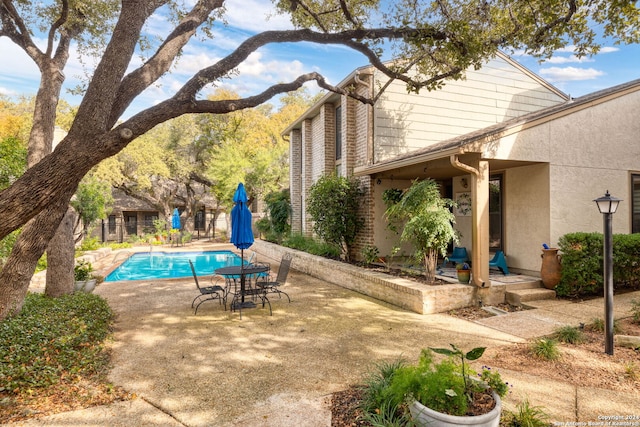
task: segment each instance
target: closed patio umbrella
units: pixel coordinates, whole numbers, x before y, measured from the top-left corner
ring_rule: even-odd
[[[174,209],[172,217],[172,228],[174,229],[178,229],[178,231],[181,227],[180,213],[179,212],[177,208],[174,208]]]
[[[243,251],[248,248],[253,244],[254,240],[252,229],[252,215],[247,206],[248,198],[243,183],[239,183],[233,198],[234,206],[231,212],[231,243],[241,251],[241,285],[242,303],[244,303],[244,296],[245,278],[242,272],[244,265],[244,255]]]

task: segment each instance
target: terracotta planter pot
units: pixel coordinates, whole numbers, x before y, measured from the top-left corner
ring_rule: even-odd
[[[561,280],[561,255],[558,254],[558,248],[550,248],[548,249],[542,249],[542,263],[540,275],[542,281],[545,288],[553,290]]]
[[[471,270],[457,270],[457,277],[460,283],[467,284],[470,282],[470,278]]]
[[[475,416],[454,416],[438,412],[427,407],[416,401],[411,404],[409,408],[414,422],[419,427],[450,427],[467,426],[490,427],[499,427],[501,411],[502,410],[500,397],[494,392],[492,394],[496,402],[495,408],[486,414]]]

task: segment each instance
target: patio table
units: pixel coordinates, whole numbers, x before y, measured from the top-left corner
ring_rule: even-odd
[[[214,271],[216,275],[224,276],[230,286],[230,280],[234,280],[234,285],[236,284],[236,280],[240,279],[240,308],[250,308],[255,307],[255,303],[252,301],[245,301],[245,295],[254,295],[251,291],[246,289],[246,278],[268,272],[270,267],[267,265],[257,265],[249,264],[251,265],[239,266],[230,266],[219,268]],[[237,296],[236,294],[232,302],[232,310],[234,304],[239,304],[236,300]]]

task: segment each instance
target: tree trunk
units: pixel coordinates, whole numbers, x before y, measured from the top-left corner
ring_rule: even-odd
[[[37,263],[55,232],[68,204],[68,198],[52,205],[50,210],[42,211],[26,224],[22,231],[13,248],[10,257],[0,273],[0,321],[10,315],[18,314],[22,308],[27,291]]]
[[[433,249],[428,249],[425,254],[424,258],[425,274],[426,280],[430,283],[435,282],[435,276],[437,264],[438,255],[438,251]]]
[[[75,252],[73,242],[73,235],[75,219],[75,212],[73,208],[69,207],[54,236],[50,242],[47,251],[47,258],[48,266],[46,276],[46,282],[45,295],[52,297],[57,297],[72,293],[74,289],[74,274]]]

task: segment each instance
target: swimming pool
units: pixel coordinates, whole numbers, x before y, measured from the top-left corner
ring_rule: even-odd
[[[135,253],[106,277],[104,282],[140,280],[181,278],[193,276],[189,264],[189,259],[193,262],[197,275],[213,274],[215,269],[226,266],[241,265],[241,257],[230,251],[201,251],[199,252],[153,252]]]

